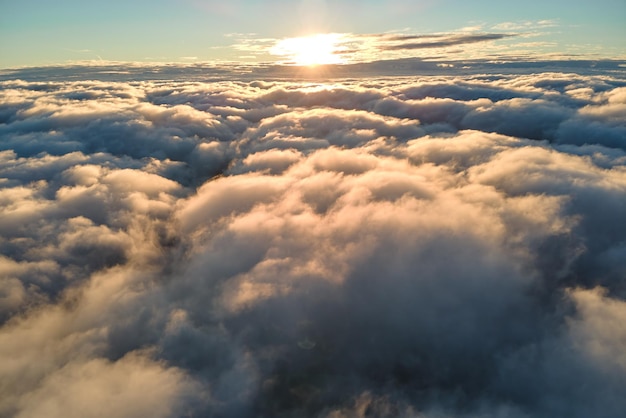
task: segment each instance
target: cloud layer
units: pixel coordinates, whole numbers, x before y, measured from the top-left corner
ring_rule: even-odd
[[[199,82],[180,77],[149,81],[23,81],[15,77],[0,84],[0,416],[35,417],[146,416],[309,417],[556,417],[619,417],[626,407],[622,389],[626,383],[626,222],[626,82],[619,76],[547,72],[532,74],[354,78],[327,83],[275,80]]]

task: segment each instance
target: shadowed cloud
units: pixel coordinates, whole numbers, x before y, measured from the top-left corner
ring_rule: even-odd
[[[497,40],[508,38],[516,36],[511,34],[500,34],[496,33],[490,34],[455,35],[443,35],[434,37],[430,36],[426,37],[416,36],[394,36],[382,39],[396,41],[403,41],[399,43],[379,47],[384,50],[409,50],[435,48],[440,48]],[[427,40],[418,42],[402,42],[419,39],[434,39],[435,40]]]
[[[484,75],[494,64],[474,62],[476,70],[428,66],[432,73],[398,77],[397,61],[366,65],[360,76],[301,80],[267,67],[253,69],[245,76],[225,66],[202,74],[202,65],[162,69],[159,80],[134,81],[93,68],[78,69],[69,81],[67,69],[33,69],[16,72],[0,86],[0,417],[95,417],[106,411],[118,417],[367,417],[620,417],[624,411],[626,290],[625,279],[626,136],[623,116],[626,80],[618,70],[573,63],[565,73],[553,62],[546,72],[531,64]]]

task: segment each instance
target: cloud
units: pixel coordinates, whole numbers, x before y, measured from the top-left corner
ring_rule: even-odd
[[[493,34],[486,33],[488,34],[464,35],[456,35],[445,37],[435,37],[441,39],[418,42],[404,42],[391,45],[386,45],[381,48],[385,50],[409,50],[435,48],[440,48],[489,41],[498,40],[510,37],[515,35],[493,33]],[[413,40],[416,38],[408,36],[410,37],[395,37],[391,39],[398,41]]]
[[[621,394],[626,379],[624,334],[626,229],[623,218],[626,190],[626,137],[623,131],[624,80],[619,73],[575,65],[563,73],[554,62],[548,71],[509,66],[500,73],[482,61],[473,69],[433,67],[434,74],[396,78],[398,61],[363,65],[363,72],[324,83],[267,67],[249,69],[216,68],[199,80],[202,65],[161,68],[161,80],[128,81],[139,68],[119,66],[113,76],[102,67],[77,71],[77,79],[67,80],[63,69],[49,69],[50,81],[38,80],[45,71],[32,69],[1,83],[0,172],[0,359],[0,416],[98,416],[104,409],[116,416],[301,416],[322,417],[399,416],[618,417],[625,407]]]
[[[81,364],[76,362],[46,377],[39,388],[18,401],[18,411],[16,417],[32,417],[44,415],[52,417],[98,417],[103,411],[121,417],[132,417],[145,416],[166,417],[183,413],[186,408],[184,404],[185,397],[197,389],[192,382],[186,381],[184,374],[178,370],[164,368],[161,364],[152,362],[135,355],[130,355],[113,363],[100,359],[93,359]]]
[[[542,35],[528,31],[537,27],[541,29],[552,25],[546,21],[542,24],[534,27],[532,21],[521,25],[511,24],[504,24],[494,27],[497,32],[483,32],[480,27],[465,28],[449,33],[423,34],[415,33],[385,33],[371,34],[331,33],[319,34],[306,37],[277,39],[269,38],[259,38],[252,34],[235,34],[230,36],[234,42],[230,47],[235,50],[256,56],[260,60],[281,64],[302,65],[307,61],[306,52],[315,49],[320,60],[327,64],[352,64],[376,61],[419,57],[429,59],[436,57],[444,57],[455,60],[480,58],[492,60],[497,58],[501,60],[516,58],[523,49],[519,47],[520,39]],[[526,41],[524,45],[534,53],[533,59],[537,61],[539,52]],[[498,42],[506,39],[506,43]]]
[[[524,31],[542,29],[558,26],[558,21],[553,19],[546,19],[548,20],[530,21],[504,22],[498,24],[493,26],[492,29],[497,30],[504,30],[509,31],[511,30]]]

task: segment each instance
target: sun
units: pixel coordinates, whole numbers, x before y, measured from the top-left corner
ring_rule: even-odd
[[[317,34],[304,37],[287,38],[279,41],[271,48],[270,53],[274,55],[286,57],[290,63],[302,66],[311,66],[331,64],[343,64],[344,60],[341,53],[340,41],[342,35],[338,34]]]

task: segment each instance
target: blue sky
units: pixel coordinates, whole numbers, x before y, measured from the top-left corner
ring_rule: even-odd
[[[308,0],[299,1],[277,0],[264,1],[244,0],[218,1],[188,0],[84,1],[0,0],[0,67],[58,64],[74,61],[92,60],[173,62],[182,61],[240,60],[255,61],[272,60],[271,56],[263,53],[271,43],[283,38],[321,32],[360,34],[375,34],[398,31],[407,34],[455,33],[464,28],[466,33],[521,33],[524,37],[500,42],[498,51],[514,52],[519,45],[528,53],[583,56],[601,58],[622,58],[626,53],[626,2],[622,0],[566,1],[561,0],[512,2],[485,0],[471,2],[455,0],[402,1]]]

